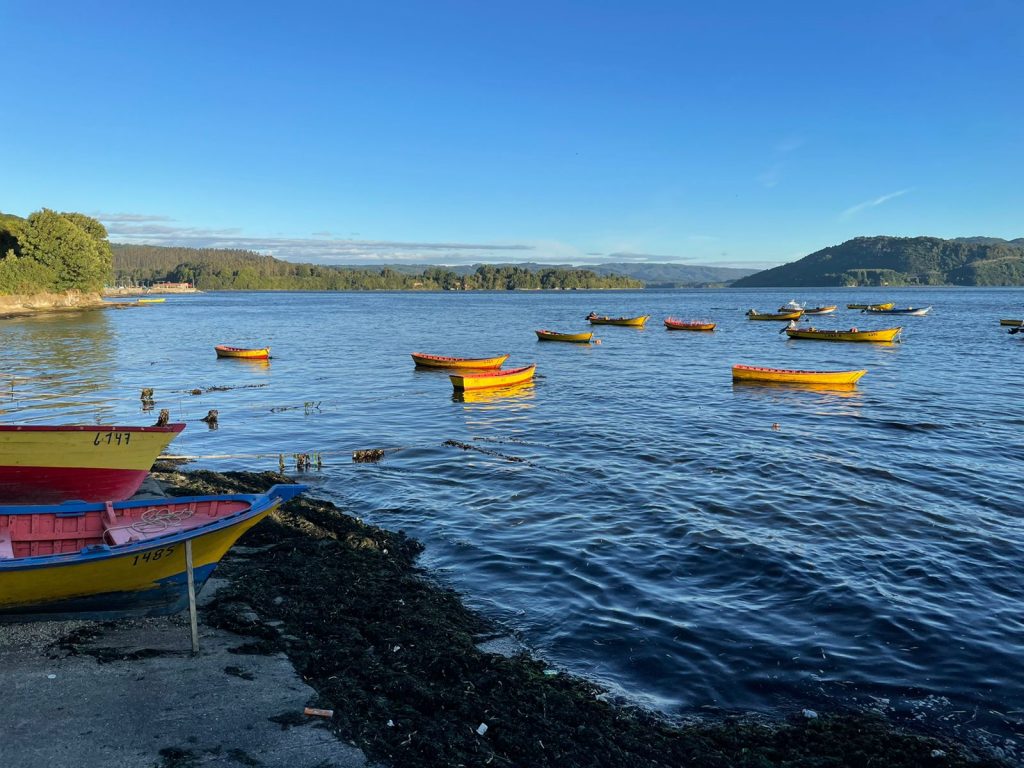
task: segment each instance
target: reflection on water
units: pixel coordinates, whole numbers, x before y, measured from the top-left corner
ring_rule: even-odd
[[[453,392],[452,401],[457,402],[479,404],[500,404],[501,408],[514,407],[531,407],[530,403],[524,401],[532,400],[535,395],[535,385],[532,381],[515,385],[475,390],[461,390]]]
[[[236,365],[240,364],[248,368],[255,369],[269,369],[271,364],[271,359],[244,358],[218,357],[218,364]]]
[[[9,384],[4,393],[5,413],[26,411],[25,421],[47,420],[49,411],[58,411],[69,416],[63,423],[102,423],[112,420],[117,408],[99,393],[109,386],[116,359],[116,340],[106,311],[86,311],[72,314],[44,315],[33,318],[18,318],[5,322],[5,343],[0,348],[0,362]]]
[[[734,392],[780,391],[778,390],[821,392],[833,394],[839,397],[859,397],[860,393],[856,383],[845,384],[837,383],[814,383],[750,380],[732,380]]]

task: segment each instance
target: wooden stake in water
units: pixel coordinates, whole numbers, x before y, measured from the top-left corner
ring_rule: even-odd
[[[186,539],[185,544],[185,552],[188,594],[192,644],[192,652],[194,656],[199,654],[199,648],[195,585],[194,580],[192,550],[192,543],[191,539]]]

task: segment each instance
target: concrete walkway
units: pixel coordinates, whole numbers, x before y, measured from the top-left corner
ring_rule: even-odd
[[[192,658],[187,613],[173,617],[101,624],[88,622],[48,622],[0,625],[0,765],[4,768],[105,768],[119,766],[170,768],[259,766],[297,768],[359,768],[368,765],[362,751],[337,739],[320,718],[303,716],[303,709],[314,701],[314,691],[301,680],[285,655],[243,655],[229,652],[249,639],[200,624],[201,655]],[[217,579],[211,579],[201,597],[208,600],[217,587]],[[78,638],[71,648],[67,638]]]

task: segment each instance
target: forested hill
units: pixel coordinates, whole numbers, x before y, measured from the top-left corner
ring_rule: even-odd
[[[946,240],[932,237],[903,238],[879,236],[856,238],[811,254],[800,260],[742,278],[732,284],[736,287],[772,287],[949,285],[984,286],[1024,286],[1024,238],[1008,241],[997,238],[975,237]]]
[[[419,273],[389,268],[328,266],[294,263],[244,250],[174,248],[157,246],[113,244],[114,283],[142,285],[161,281],[193,283],[199,290],[445,290],[620,289],[643,288],[643,282],[620,275],[599,275],[592,270],[561,267],[529,269],[517,265],[477,266],[473,272],[460,274],[444,267],[423,267]]]

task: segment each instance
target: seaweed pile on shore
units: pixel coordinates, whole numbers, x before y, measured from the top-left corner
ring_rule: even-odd
[[[330,724],[338,735],[359,745],[371,759],[402,767],[467,766],[691,766],[737,768],[856,766],[906,767],[953,766],[997,767],[1002,763],[972,756],[960,746],[902,730],[876,716],[849,713],[771,721],[737,716],[678,727],[651,713],[609,703],[599,686],[552,670],[526,655],[507,657],[480,650],[478,644],[503,632],[463,606],[456,594],[431,582],[414,564],[422,546],[405,535],[367,525],[323,501],[299,497],[244,536],[241,551],[225,558],[218,574],[230,578],[204,614],[211,624],[259,639],[236,650],[242,653],[285,652],[319,697],[310,705],[334,711]],[[274,473],[179,472],[162,464],[157,475],[173,494],[259,492],[288,478]]]

